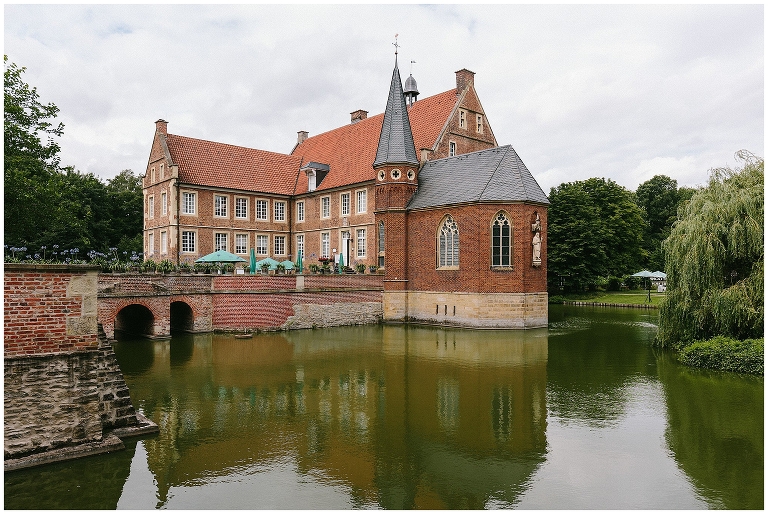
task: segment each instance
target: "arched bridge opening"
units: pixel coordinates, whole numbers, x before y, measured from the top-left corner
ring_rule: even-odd
[[[195,330],[194,321],[194,313],[191,307],[186,303],[182,301],[173,301],[170,305],[170,327],[171,333],[187,332],[191,332]]]
[[[152,336],[154,333],[154,316],[150,309],[143,305],[137,304],[131,304],[121,309],[116,315],[114,325],[115,337],[119,339],[140,336]]]

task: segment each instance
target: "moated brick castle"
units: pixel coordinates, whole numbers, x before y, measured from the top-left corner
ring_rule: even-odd
[[[483,328],[526,328],[547,326],[546,262],[548,199],[512,146],[498,146],[474,86],[474,73],[465,69],[456,72],[456,88],[419,100],[416,81],[409,75],[403,88],[396,58],[385,113],[370,117],[364,109],[351,112],[351,123],[314,137],[300,130],[296,144],[289,155],[201,140],[168,133],[168,122],[158,119],[144,182],[144,252],[150,259],[189,262],[221,248],[248,259],[252,247],[259,258],[294,259],[301,253],[305,267],[325,256],[350,266],[357,264],[376,265],[384,274],[383,313],[385,321],[423,321]]]

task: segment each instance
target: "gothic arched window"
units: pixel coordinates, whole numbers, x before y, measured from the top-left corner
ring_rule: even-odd
[[[492,266],[499,266],[512,267],[512,224],[507,214],[503,211],[496,214],[493,220],[492,227],[492,239],[491,243],[492,249]]]
[[[438,232],[438,268],[458,268],[459,264],[459,233],[457,225],[449,214],[443,221]]]

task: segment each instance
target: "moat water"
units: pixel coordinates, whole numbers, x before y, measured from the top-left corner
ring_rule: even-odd
[[[652,347],[658,316],[656,311],[552,306],[549,328],[525,331],[477,331],[408,326],[349,327],[259,335],[247,340],[221,335],[179,335],[168,341],[125,340],[114,347],[136,407],[161,427],[158,436],[127,441],[125,451],[4,474],[5,509],[338,509],[354,508],[431,509],[456,508],[589,509],[762,509],[764,505],[764,384],[762,378],[694,370],[678,365],[673,355]]]

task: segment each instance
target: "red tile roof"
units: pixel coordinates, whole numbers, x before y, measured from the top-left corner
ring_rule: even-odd
[[[372,165],[375,159],[378,142],[384,115],[379,114],[353,124],[343,126],[325,133],[309,138],[295,148],[291,155],[301,156],[304,163],[312,161],[330,165],[330,171],[317,189],[329,189],[375,179],[375,174]],[[421,148],[432,148],[456,104],[457,98],[455,89],[417,101],[408,111],[417,154]],[[297,185],[296,194],[307,192],[307,180],[300,176]]]
[[[179,177],[181,182],[190,184],[237,189],[249,191],[289,195],[293,194],[297,173],[300,166],[300,157],[289,155],[168,134],[167,143],[172,159],[179,167]]]
[[[376,177],[372,167],[375,157],[384,113],[306,139],[289,155],[168,134],[167,143],[172,159],[179,167],[180,182],[190,184],[289,195],[308,192],[306,176],[298,168],[311,161],[330,165],[330,171],[317,189],[324,190],[372,180]],[[454,88],[443,93],[417,101],[408,111],[417,155],[421,149],[433,147],[457,101]]]

